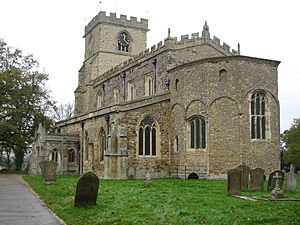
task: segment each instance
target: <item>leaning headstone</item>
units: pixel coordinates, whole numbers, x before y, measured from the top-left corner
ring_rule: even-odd
[[[271,191],[272,190],[275,188],[276,184],[276,181],[278,179],[273,177],[278,175],[276,175],[277,172],[279,177],[280,175],[280,178],[278,178],[279,186],[280,189],[282,189],[282,186],[284,178],[284,173],[280,170],[276,170],[272,172],[269,176],[268,182],[268,186],[267,190]]]
[[[260,168],[257,168],[250,170],[250,189],[253,190],[263,190],[264,188],[264,169]]]
[[[242,171],[240,169],[234,168],[235,169],[228,170],[227,173],[227,182],[228,180],[227,193],[229,195],[240,195],[241,193],[241,185]]]
[[[238,165],[237,169],[241,170],[242,174],[241,175],[241,190],[246,190],[248,189],[249,179],[250,170],[248,166],[245,164],[243,164],[239,166]]]
[[[40,164],[41,169],[43,177],[44,177],[44,181],[47,183],[55,183],[57,179],[57,175],[56,173],[57,167],[57,163],[53,161],[42,161]]]
[[[96,204],[99,186],[99,179],[95,173],[91,172],[87,172],[81,176],[77,183],[77,185],[75,197],[75,207],[95,206]]]
[[[296,191],[297,181],[297,174],[295,172],[293,165],[291,165],[290,168],[290,172],[286,173],[286,191],[289,192],[294,192]]]

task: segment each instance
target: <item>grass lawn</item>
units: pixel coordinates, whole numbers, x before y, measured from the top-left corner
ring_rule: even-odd
[[[78,176],[59,176],[56,184],[46,185],[41,176],[32,177],[30,176],[23,176],[24,179],[58,216],[68,224],[90,224],[94,225],[99,224],[136,224],[140,225],[145,224],[170,224],[174,225],[181,224],[187,225],[188,224],[243,224],[268,224],[272,225],[277,224],[283,225],[300,224],[300,201],[248,201],[235,198],[226,195],[227,186],[227,182],[223,180],[191,180],[169,179],[155,179],[153,187],[147,187],[142,180],[100,180],[100,187],[97,202],[97,206],[88,208],[74,208],[74,197]],[[268,196],[270,192],[251,192],[243,192],[243,195]],[[298,177],[298,185],[296,193],[287,195],[291,198],[300,198],[300,177]]]

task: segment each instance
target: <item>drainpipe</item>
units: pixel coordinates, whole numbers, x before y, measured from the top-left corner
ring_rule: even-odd
[[[109,124],[110,116],[107,112],[104,116],[104,120],[106,121],[107,125],[107,130],[106,141],[106,145],[105,147],[107,150],[108,146],[108,142],[107,138],[109,134],[110,130],[109,132]]]
[[[157,63],[157,59],[155,57],[153,60],[152,58],[152,63],[154,67],[154,94],[156,94],[156,74],[157,70],[156,72],[157,68],[156,70]]]
[[[124,71],[121,76],[123,80],[123,99],[125,103],[125,84],[126,74]]]
[[[82,130],[82,134],[81,149],[81,160],[80,164],[81,170],[80,174],[83,174],[83,168],[84,156],[83,158],[84,154],[84,127],[85,123],[86,122],[82,121],[80,123]]]

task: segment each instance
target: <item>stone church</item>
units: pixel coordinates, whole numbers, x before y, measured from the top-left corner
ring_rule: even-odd
[[[153,177],[185,177],[191,174],[201,177],[215,178],[226,176],[226,171],[245,162],[251,169],[258,167],[265,169],[266,175],[279,167],[279,140],[280,136],[279,121],[278,78],[278,61],[240,55],[240,47],[232,51],[229,45],[220,42],[219,38],[211,35],[206,21],[201,32],[181,36],[180,40],[171,36],[170,29],[165,40],[148,49],[146,45],[148,28],[148,20],[134,17],[127,18],[124,14],[117,17],[115,13],[107,14],[101,11],[86,25],[84,34],[85,42],[85,57],[78,75],[78,86],[75,91],[75,113],[73,117],[57,123],[57,133],[47,135],[41,125],[36,133],[30,169],[30,174],[40,174],[38,163],[42,160],[53,160],[58,162],[57,172],[61,174],[80,174],[92,170],[101,177],[109,179],[144,178],[148,172]]]

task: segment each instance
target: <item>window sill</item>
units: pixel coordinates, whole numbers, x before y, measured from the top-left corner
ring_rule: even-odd
[[[190,148],[186,151],[191,152],[206,152],[207,148]]]
[[[139,159],[156,159],[159,157],[155,156],[138,156]]]

